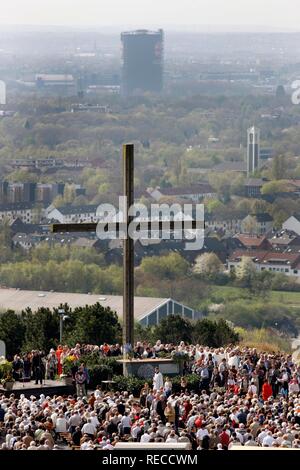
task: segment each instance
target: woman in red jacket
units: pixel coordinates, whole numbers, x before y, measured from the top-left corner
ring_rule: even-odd
[[[262,396],[264,401],[267,401],[269,397],[271,397],[273,393],[272,390],[272,388],[268,381],[266,380],[263,385],[262,388]]]

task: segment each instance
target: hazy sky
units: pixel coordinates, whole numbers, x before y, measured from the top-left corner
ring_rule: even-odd
[[[151,25],[155,26],[184,25],[261,25],[285,29],[299,29],[300,5],[300,0],[0,0],[0,24],[69,25],[102,25],[106,26],[127,25]]]

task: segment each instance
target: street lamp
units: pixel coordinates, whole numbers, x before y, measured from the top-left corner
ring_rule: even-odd
[[[65,310],[63,308],[57,309],[60,316],[60,340],[59,338],[60,344],[62,343],[63,333],[63,323],[67,318],[68,320],[69,316],[65,315]]]

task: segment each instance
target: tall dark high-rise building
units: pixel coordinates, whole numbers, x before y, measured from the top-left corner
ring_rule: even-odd
[[[163,87],[163,46],[164,42],[163,37],[163,29],[157,31],[139,30],[128,32],[122,32],[121,37],[123,52],[122,77],[122,94],[126,96],[138,91],[161,92]]]
[[[247,175],[248,177],[260,167],[260,129],[253,127],[248,129],[247,134]]]

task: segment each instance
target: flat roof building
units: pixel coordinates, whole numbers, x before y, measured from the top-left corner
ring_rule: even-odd
[[[0,310],[12,310],[18,313],[29,307],[33,312],[42,307],[49,308],[57,308],[62,304],[67,303],[72,309],[89,305],[93,305],[99,303],[104,307],[108,307],[115,311],[120,319],[123,317],[123,297],[115,295],[88,294],[39,291],[30,291],[12,288],[0,288]],[[152,325],[156,325],[161,320],[171,314],[177,314],[192,319],[198,318],[199,314],[192,309],[170,298],[134,297],[134,306],[135,320],[140,322],[143,326]]]

